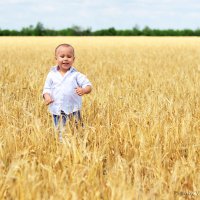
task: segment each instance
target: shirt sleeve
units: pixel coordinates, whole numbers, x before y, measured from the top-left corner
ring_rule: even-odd
[[[92,86],[92,84],[91,83],[85,75],[81,73],[78,73],[77,78],[77,83],[80,87],[85,88],[87,86]]]
[[[45,81],[44,88],[43,89],[42,96],[46,93],[50,94],[51,96],[51,87],[52,83],[50,73],[47,75],[47,77]]]

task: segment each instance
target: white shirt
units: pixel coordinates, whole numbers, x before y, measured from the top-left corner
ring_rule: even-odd
[[[80,110],[82,105],[82,97],[78,95],[74,90],[78,87],[86,88],[85,87],[91,85],[90,81],[88,80],[86,76],[79,72],[73,67],[69,68],[71,69],[65,73],[64,76],[58,71],[58,66],[54,66],[50,71],[47,76],[42,94],[48,93],[54,101],[54,102],[49,105],[49,110],[52,114],[59,115],[60,115],[61,111],[61,110],[65,112],[67,114]]]

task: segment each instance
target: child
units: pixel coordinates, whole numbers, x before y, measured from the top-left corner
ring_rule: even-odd
[[[45,83],[43,91],[43,97],[45,102],[49,107],[50,112],[53,116],[54,126],[55,124],[56,129],[60,129],[59,132],[60,132],[59,137],[62,142],[62,135],[63,129],[66,124],[67,119],[72,119],[72,117],[75,117],[75,121],[76,125],[81,121],[81,114],[80,112],[82,104],[82,96],[91,92],[92,86],[90,82],[85,75],[79,72],[72,66],[74,62],[75,58],[74,53],[74,49],[71,45],[67,44],[61,44],[56,47],[55,52],[55,57],[57,65],[52,68],[48,74]],[[60,117],[62,122],[60,123],[59,122]],[[60,128],[59,127],[60,124]]]

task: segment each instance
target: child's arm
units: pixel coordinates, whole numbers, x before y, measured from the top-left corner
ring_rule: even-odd
[[[85,94],[89,94],[91,92],[92,88],[90,85],[87,85],[87,86],[83,88],[79,87],[78,86],[75,90],[78,95],[81,96]]]
[[[46,105],[48,105],[54,102],[55,101],[51,98],[50,94],[46,93],[42,95],[44,96],[43,97]]]
[[[77,78],[77,80],[76,78],[78,86],[75,90],[75,91],[79,96],[83,96],[82,95],[90,93],[92,89],[92,85],[91,83],[86,76],[80,73],[78,73]]]
[[[51,84],[52,80],[51,82],[50,72],[47,76],[44,86],[42,95],[44,99],[46,105],[52,104],[51,103],[55,100],[52,99],[50,93],[51,95]]]

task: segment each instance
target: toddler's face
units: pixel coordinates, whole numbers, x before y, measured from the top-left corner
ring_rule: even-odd
[[[71,47],[61,46],[57,49],[56,56],[56,60],[59,67],[61,71],[68,71],[72,65],[74,61],[75,58],[74,55],[73,49]]]

